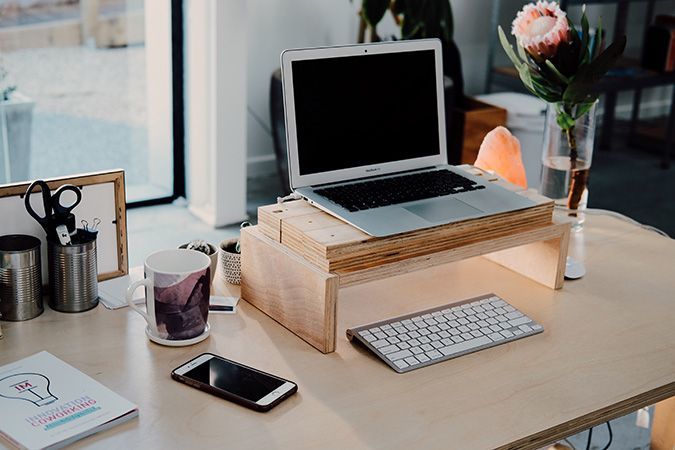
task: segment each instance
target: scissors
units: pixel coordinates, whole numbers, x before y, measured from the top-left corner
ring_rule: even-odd
[[[68,229],[75,228],[75,221],[74,216],[71,212],[81,201],[82,195],[80,189],[73,185],[68,184],[60,186],[52,195],[49,187],[45,181],[41,180],[35,180],[27,189],[24,201],[27,212],[41,225],[46,232],[48,237],[52,237],[56,236],[56,227],[63,225],[68,225]],[[44,212],[44,216],[37,215],[30,202],[30,196],[38,185],[42,192],[42,196]],[[77,199],[71,204],[65,207],[61,202],[61,195],[67,191],[71,191],[75,193]]]

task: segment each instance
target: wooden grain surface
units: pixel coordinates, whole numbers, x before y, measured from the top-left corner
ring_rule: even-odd
[[[553,212],[553,202],[531,190],[524,190],[469,166],[458,167],[478,176],[485,176],[486,180],[500,185],[532,200],[535,205],[526,209],[466,220],[446,225],[418,230],[381,238],[373,237],[302,200],[263,206],[258,209],[259,226],[262,233],[292,250],[324,271],[363,272],[368,269],[430,254],[475,244],[486,239],[505,237],[520,231],[550,224]]]
[[[141,406],[139,418],[76,443],[74,448],[248,448],[337,449],[384,448],[535,449],[564,436],[675,394],[675,301],[674,242],[611,218],[590,216],[582,234],[572,236],[570,250],[586,264],[588,272],[583,279],[567,282],[561,290],[550,290],[480,257],[341,290],[337,352],[324,356],[251,305],[241,301],[238,315],[211,315],[212,335],[206,341],[188,348],[167,348],[148,342],[143,333],[145,323],[141,317],[126,308],[112,312],[101,307],[81,314],[62,314],[50,310],[28,322],[4,323],[5,338],[0,341],[0,365],[46,349]],[[544,325],[545,333],[401,375],[394,372],[367,352],[345,340],[346,328],[494,291]],[[256,413],[170,380],[170,370],[207,350],[298,382],[299,392],[267,414]]]

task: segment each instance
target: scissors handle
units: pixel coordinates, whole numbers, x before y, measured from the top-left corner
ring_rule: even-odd
[[[66,217],[81,201],[82,195],[80,189],[74,185],[66,184],[58,188],[51,197],[51,201],[55,216],[62,218]],[[61,195],[66,191],[73,191],[76,195],[76,199],[71,205],[67,206],[63,206],[61,203]]]
[[[26,192],[24,199],[25,207],[28,213],[50,234],[50,225],[52,221],[52,206],[50,189],[46,182],[42,180],[37,180],[31,183]],[[44,216],[37,215],[30,202],[30,197],[37,186],[41,188],[43,202]]]

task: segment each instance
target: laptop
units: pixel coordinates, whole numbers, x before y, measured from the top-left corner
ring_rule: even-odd
[[[534,202],[447,164],[442,58],[440,40],[428,39],[318,48],[286,50],[281,55],[284,102],[288,146],[289,178],[292,190],[317,207],[373,236],[382,237],[534,206]]]

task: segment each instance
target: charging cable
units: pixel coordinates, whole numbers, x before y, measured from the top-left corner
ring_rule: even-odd
[[[565,212],[595,215],[605,215],[616,218],[623,221],[637,226],[643,229],[654,232],[665,237],[670,238],[668,234],[661,230],[655,227],[641,223],[629,217],[614,211],[604,209],[592,208],[588,208],[580,210],[572,210],[562,206],[556,205],[554,209]]]
[[[277,204],[281,204],[288,201],[295,200],[299,200],[303,197],[299,194],[294,192],[284,197],[277,197]]]

